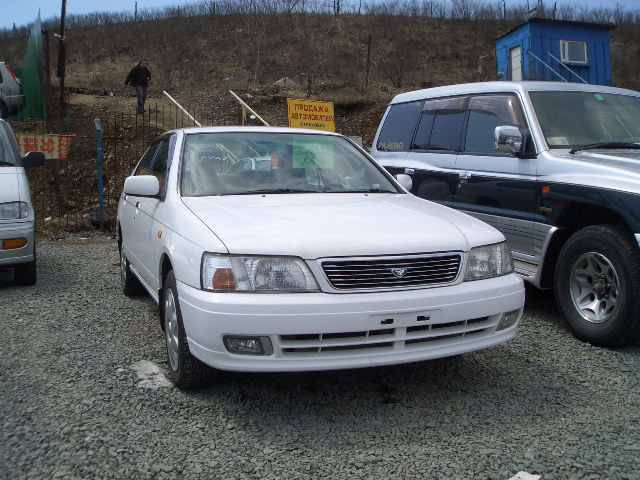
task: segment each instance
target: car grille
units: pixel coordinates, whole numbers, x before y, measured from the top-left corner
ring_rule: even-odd
[[[405,348],[436,347],[489,335],[494,330],[497,324],[498,316],[493,316],[445,323],[429,323],[399,328],[389,328],[361,331],[326,333],[283,335],[279,336],[279,345],[282,356],[301,356],[336,355],[381,352]]]
[[[461,254],[444,254],[414,257],[365,259],[355,259],[335,261],[323,261],[322,267],[329,281],[334,288],[343,290],[352,289],[368,289],[422,286],[451,283],[457,278],[461,263]]]

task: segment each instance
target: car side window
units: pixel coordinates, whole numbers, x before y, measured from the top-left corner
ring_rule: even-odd
[[[162,198],[165,192],[168,161],[171,141],[170,138],[165,138],[159,143],[151,168],[151,174],[157,177],[160,185],[160,194]]]
[[[408,151],[410,146],[413,135],[423,103],[422,101],[418,101],[391,105],[385,119],[385,121],[377,141],[377,150],[394,152],[401,151]]]
[[[135,176],[144,175],[152,175],[152,163],[159,143],[153,143],[147,150],[144,154],[139,163],[136,169],[134,174]]]
[[[415,150],[458,151],[460,147],[461,138],[464,127],[467,97],[456,97],[454,98],[429,100],[425,102],[416,134],[412,147]]]
[[[469,112],[468,123],[466,133],[464,151],[468,153],[491,155],[498,154],[495,143],[495,128],[499,126],[515,126],[523,129],[527,127],[518,98],[511,94],[501,94],[499,95],[483,95],[474,97],[470,99],[468,108]]]

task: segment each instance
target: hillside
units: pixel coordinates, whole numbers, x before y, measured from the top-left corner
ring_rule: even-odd
[[[43,198],[44,213],[56,216],[61,212],[95,204],[95,196],[94,173],[82,166],[95,155],[94,119],[97,115],[105,120],[134,111],[132,92],[123,82],[131,66],[142,58],[148,61],[153,74],[150,102],[166,104],[160,92],[165,88],[200,118],[213,125],[237,123],[239,108],[226,90],[232,89],[243,95],[258,112],[274,125],[286,125],[286,98],[307,96],[335,101],[337,128],[342,133],[361,136],[370,144],[385,106],[395,93],[423,87],[495,79],[494,39],[514,25],[516,21],[470,20],[393,15],[344,15],[278,14],[180,17],[96,26],[73,26],[67,33],[67,85],[69,89],[69,115],[64,123],[52,116],[47,130],[77,134],[67,172],[74,171],[67,188],[64,176],[56,176],[34,196]],[[640,90],[640,29],[636,23],[616,28],[612,45],[613,77],[616,85]],[[24,50],[25,37],[4,35],[0,47],[0,56],[18,67]],[[83,174],[85,190],[77,191],[70,201],[68,192],[79,171]],[[372,41],[369,85],[364,89],[368,38]],[[51,77],[55,78],[56,41],[51,40]],[[46,192],[54,189],[56,210],[52,212]],[[159,131],[174,125],[156,125]],[[128,149],[131,154],[139,154],[137,147]]]

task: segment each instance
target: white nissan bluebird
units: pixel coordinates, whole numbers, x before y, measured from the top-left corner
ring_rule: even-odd
[[[522,280],[513,273],[512,261],[502,233],[472,217],[407,193],[411,180],[407,175],[389,176],[365,151],[341,135],[286,128],[227,127],[185,129],[166,133],[148,148],[124,186],[117,217],[123,291],[129,296],[146,290],[160,306],[161,326],[165,334],[170,379],[181,388],[196,386],[210,367],[221,370],[263,372],[325,370],[397,364],[450,356],[503,344],[515,336],[525,297]]]

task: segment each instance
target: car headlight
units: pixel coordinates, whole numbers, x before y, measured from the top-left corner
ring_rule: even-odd
[[[513,272],[513,263],[510,251],[506,242],[474,248],[468,254],[464,281],[469,281],[495,277],[507,274]]]
[[[220,291],[253,292],[275,293],[280,292],[306,292],[319,290],[318,284],[303,260],[295,257],[247,256],[241,256],[204,253],[202,258],[201,277],[201,282],[203,290]]]
[[[31,213],[31,208],[29,204],[25,202],[10,202],[6,203],[0,203],[0,220],[13,220],[24,219],[29,217]]]

